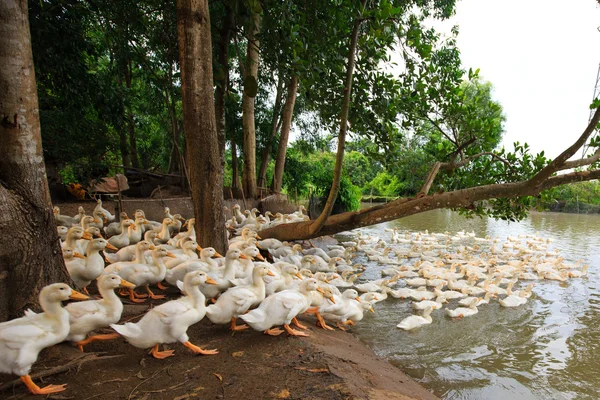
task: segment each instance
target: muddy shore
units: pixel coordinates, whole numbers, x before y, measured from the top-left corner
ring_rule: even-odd
[[[154,359],[144,350],[133,347],[122,339],[92,343],[86,347],[86,353],[81,353],[68,342],[43,350],[31,373],[37,384],[42,387],[49,384],[67,384],[67,390],[47,397],[55,399],[99,400],[106,399],[136,399],[140,400],[161,399],[326,399],[330,400],[361,399],[384,400],[438,399],[436,397],[386,361],[379,358],[351,333],[339,331],[327,332],[315,327],[313,318],[303,318],[309,325],[310,338],[289,337],[285,334],[274,338],[252,330],[230,333],[225,326],[214,325],[205,319],[188,330],[192,342],[206,349],[218,348],[220,354],[212,356],[196,356],[178,342],[165,347],[175,350],[175,355],[163,360]],[[42,396],[30,396],[23,385],[10,385],[0,393],[0,399],[34,399]],[[148,309],[146,305],[127,305],[122,320],[134,319]],[[14,380],[15,376],[0,374],[0,386]],[[39,379],[36,375],[59,368],[65,370]]]

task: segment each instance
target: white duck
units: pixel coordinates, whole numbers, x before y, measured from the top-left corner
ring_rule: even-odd
[[[432,319],[431,315],[432,307],[428,307],[423,311],[422,316],[417,315],[413,315],[406,318],[399,323],[397,327],[404,330],[411,330],[427,324],[432,324]]]
[[[158,283],[164,280],[167,270],[165,263],[164,265],[163,257],[175,257],[163,247],[157,247],[152,252],[153,265],[141,264],[134,264],[127,265],[118,271],[115,271],[120,277],[136,285],[137,287],[144,286],[150,298],[155,299],[161,299],[165,297],[164,295],[156,295],[150,290],[149,285]],[[132,288],[128,288],[130,300],[134,302],[145,302],[139,299],[147,296],[137,294]]]
[[[104,239],[94,239],[89,241],[87,248],[87,257],[83,258],[83,261],[73,259],[72,261],[66,263],[67,270],[73,282],[85,292],[87,293],[87,287],[91,282],[99,277],[104,271],[104,262],[103,257],[98,253],[106,248],[113,249],[116,249]]]
[[[108,239],[109,243],[116,247],[120,249],[130,245],[130,232],[133,231],[134,221],[129,219],[123,221],[121,227],[122,225],[122,230],[121,234],[113,236]]]
[[[266,289],[266,294],[270,295],[277,292],[293,288],[294,278],[295,276],[302,281],[302,277],[299,273],[298,267],[296,265],[288,264],[283,266],[280,274],[279,279],[273,279],[267,284]]]
[[[241,253],[241,251],[237,249],[231,249],[227,251],[225,258],[225,269],[207,273],[211,278],[217,282],[217,285],[201,285],[200,289],[207,298],[214,299],[234,284],[230,281],[235,278],[235,260],[247,258],[247,256]]]
[[[239,316],[254,329],[275,336],[284,332],[272,326],[282,325],[289,334],[295,336],[308,336],[306,333],[297,331],[289,326],[292,322],[300,329],[307,329],[297,321],[296,316],[306,311],[310,307],[311,301],[310,292],[314,290],[322,291],[318,286],[317,280],[310,278],[302,282],[298,290],[285,290],[274,294],[265,298],[258,308]]]
[[[526,295],[521,296],[520,294],[513,294],[511,289],[507,292],[508,296],[503,299],[499,300],[500,305],[504,307],[517,307],[526,304],[528,299],[524,296]]]
[[[365,309],[374,312],[371,303],[367,302],[363,303],[357,295],[358,294],[354,289],[349,289],[344,291],[341,296],[335,296],[329,301],[334,304],[329,304],[322,306],[319,310],[324,319],[336,322],[339,329],[344,330],[346,329],[342,325],[353,325],[363,319]]]
[[[97,329],[106,328],[120,320],[123,308],[123,304],[113,290],[119,287],[128,288],[134,288],[135,285],[124,280],[115,274],[102,275],[98,279],[98,290],[103,299],[99,300],[91,300],[69,304],[64,308],[69,312],[70,330],[66,340],[74,341],[81,352],[84,346],[94,341],[114,339],[119,336],[115,334],[96,335],[86,338],[87,334]]]
[[[186,296],[162,304],[152,309],[137,323],[127,323],[123,325],[111,324],[112,328],[127,339],[129,343],[138,348],[147,348],[152,347],[151,353],[155,358],[162,359],[173,355],[174,350],[159,351],[159,345],[178,341],[197,354],[210,355],[217,354],[217,350],[204,350],[190,342],[187,333],[188,327],[202,320],[206,313],[205,298],[198,286],[205,283],[212,284],[217,284],[202,271],[192,271],[185,276],[183,284],[183,290]]]
[[[478,313],[477,304],[480,299],[478,298],[474,298],[469,305],[468,308],[462,307],[457,308],[453,310],[449,309],[445,309],[446,314],[450,317],[455,318],[461,318],[474,315]]]
[[[70,299],[84,300],[88,297],[71,289],[68,285],[61,283],[55,283],[42,289],[39,296],[39,301],[43,312],[0,323],[0,373],[17,374],[32,394],[43,395],[65,391],[65,385],[51,385],[41,388],[34,383],[29,375],[31,367],[38,357],[39,351],[64,341],[69,333],[69,313],[61,306],[61,302]]]
[[[207,316],[214,324],[224,324],[231,323],[230,328],[233,331],[237,331],[247,329],[248,325],[236,325],[237,318],[246,313],[250,308],[259,304],[265,299],[265,285],[263,277],[267,275],[273,275],[268,266],[264,265],[255,266],[252,274],[253,282],[250,286],[237,286],[229,289],[220,296],[215,303],[207,307]]]

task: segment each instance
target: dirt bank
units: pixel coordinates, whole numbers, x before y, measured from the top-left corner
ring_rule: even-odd
[[[163,360],[157,360],[148,355],[146,351],[132,347],[122,339],[92,343],[86,349],[89,355],[85,356],[66,343],[44,350],[32,371],[32,375],[58,367],[71,366],[65,371],[34,380],[40,385],[68,383],[67,390],[49,397],[56,399],[98,400],[107,399],[302,399],[358,399],[387,400],[436,399],[434,395],[424,389],[389,363],[376,357],[374,353],[351,334],[339,331],[329,332],[314,328],[311,319],[307,318],[311,325],[309,338],[297,338],[286,336],[272,337],[250,330],[232,334],[223,326],[215,326],[205,319],[188,331],[192,342],[204,348],[217,348],[220,353],[214,356],[196,356],[179,343],[168,346],[176,351],[174,356]],[[23,385],[11,387],[0,393],[0,397],[6,399],[35,399],[41,396],[30,396]],[[134,318],[144,312],[149,306],[127,305],[123,320]],[[13,380],[15,376],[0,374],[0,382],[6,383]]]

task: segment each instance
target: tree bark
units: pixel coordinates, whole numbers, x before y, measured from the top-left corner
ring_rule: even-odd
[[[256,142],[255,119],[255,96],[250,96],[252,90],[247,85],[247,80],[252,77],[257,85],[259,56],[258,52],[260,43],[257,37],[260,31],[261,17],[259,13],[252,11],[252,19],[248,34],[248,41],[246,63],[245,69],[246,75],[244,80],[245,84],[242,100],[242,119],[244,135],[243,147],[244,159],[243,183],[245,194],[247,198],[257,198],[256,158]]]
[[[276,159],[273,181],[273,193],[280,193],[282,188],[282,182],[289,135],[295,102],[298,83],[298,76],[294,75],[289,82],[286,100],[282,114],[282,127],[278,147],[278,151]]]
[[[0,158],[0,321],[21,315],[26,308],[36,307],[39,290],[52,282],[70,282],[63,260],[53,216],[42,150],[37,93],[31,46],[27,0],[0,1],[0,110],[0,150],[2,154]]]
[[[278,130],[280,118],[279,119],[280,113],[281,102],[283,95],[283,80],[281,74],[279,74],[275,101],[273,109],[272,124],[271,134],[265,145],[261,159],[261,165],[259,171],[257,186],[262,188],[265,187],[266,181],[266,174],[273,142],[274,141]]]
[[[222,161],[216,127],[213,88],[211,31],[208,0],[177,0],[178,39],[179,43],[184,122],[184,130],[186,142],[188,170],[196,222],[195,228],[199,244],[203,247],[212,246],[220,252],[227,250],[227,244],[223,213],[223,176]]]
[[[233,130],[230,139],[231,148],[232,156],[231,154],[232,166],[232,189],[240,189],[239,175],[238,162],[237,150],[237,146],[235,138],[235,134]]]
[[[352,85],[358,34],[362,19],[356,18],[351,36],[348,58],[348,62],[344,90],[344,94],[340,118],[340,130],[338,136],[338,143],[333,182],[325,205],[320,215],[310,226],[310,233],[314,234],[320,231],[331,214],[339,192],[342,171],[345,146],[345,139],[347,131],[349,109],[350,107],[350,98]],[[366,0],[363,0],[362,5],[365,6]]]
[[[175,107],[174,100],[167,89],[165,91],[165,100],[169,116],[171,128],[171,133],[172,147],[169,162],[168,173],[182,173],[182,161],[180,155],[180,149],[179,145],[180,141],[180,134]],[[172,80],[169,78],[169,84],[172,88]]]
[[[235,23],[233,10],[226,6],[226,13],[223,18],[218,51],[218,62],[223,71],[220,79],[217,80],[215,94],[215,107],[217,135],[219,139],[219,145],[220,151],[224,156],[225,148],[225,130],[226,126],[225,111],[225,94],[228,88],[229,76],[229,71],[228,52],[230,41],[231,32]],[[222,167],[224,170],[224,157],[222,157],[223,163]]]
[[[122,163],[124,167],[131,167],[130,149],[129,148],[127,138],[127,134],[124,127],[121,127],[121,129],[119,129],[119,145],[122,158]]]
[[[131,97],[132,79],[133,69],[132,60],[129,58],[126,68],[125,80],[128,91],[128,103],[126,107],[127,113],[128,134],[129,138],[130,153],[131,163],[134,168],[139,168],[139,162],[138,158],[136,141],[135,136],[135,123],[133,110],[131,102]]]

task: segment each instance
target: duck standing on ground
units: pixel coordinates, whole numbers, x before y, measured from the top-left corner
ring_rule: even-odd
[[[84,300],[88,297],[71,289],[68,285],[60,283],[47,286],[40,291],[39,300],[43,312],[0,323],[0,373],[15,373],[27,387],[31,393],[43,395],[65,391],[65,385],[51,385],[41,388],[34,383],[29,375],[31,367],[38,357],[39,352],[43,349],[64,341],[69,333],[69,313],[61,306],[61,302],[69,299]]]
[[[289,325],[292,323],[302,330],[307,328],[300,324],[296,318],[297,315],[303,313],[309,309],[312,299],[309,293],[314,290],[323,291],[319,287],[316,279],[311,278],[302,281],[298,290],[285,290],[274,294],[268,297],[261,303],[259,307],[240,317],[254,329],[275,336],[283,333],[283,330],[276,328],[272,328],[277,325],[283,325],[284,329],[291,335],[296,336],[308,336],[307,334],[293,329]]]
[[[217,350],[205,350],[191,343],[187,334],[187,328],[203,319],[206,313],[205,303],[206,299],[198,287],[202,284],[217,284],[202,271],[193,271],[186,274],[183,284],[183,291],[187,294],[179,299],[170,301],[153,308],[136,323],[127,323],[123,325],[111,324],[112,328],[127,339],[129,343],[138,348],[153,348],[150,352],[155,358],[162,359],[173,355],[174,350],[159,351],[159,344],[179,342],[197,354],[210,355],[217,354]]]

